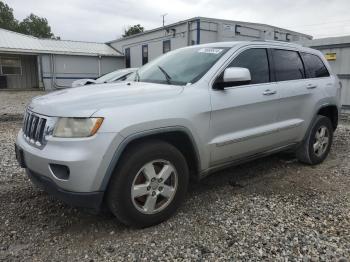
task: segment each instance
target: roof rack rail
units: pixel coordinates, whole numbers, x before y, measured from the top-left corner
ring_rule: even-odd
[[[275,43],[287,45],[296,46],[302,46],[301,44],[293,42],[278,41],[274,40],[259,39],[255,39],[250,41],[251,42],[264,42]]]

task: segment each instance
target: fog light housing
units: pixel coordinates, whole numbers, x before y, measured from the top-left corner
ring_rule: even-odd
[[[66,165],[54,164],[49,164],[50,169],[53,175],[57,178],[63,180],[67,180],[69,179],[70,171],[69,167],[65,166]]]

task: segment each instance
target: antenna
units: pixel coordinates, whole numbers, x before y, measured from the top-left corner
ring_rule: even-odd
[[[162,22],[164,28],[165,22],[165,16],[169,14],[166,13],[161,15],[162,19]]]

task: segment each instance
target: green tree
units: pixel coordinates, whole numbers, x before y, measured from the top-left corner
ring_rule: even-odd
[[[19,23],[19,32],[25,34],[30,35],[41,38],[55,38],[54,34],[51,31],[51,27],[50,27],[46,18],[43,18],[31,13],[29,16]]]
[[[13,14],[13,9],[6,4],[2,1],[0,1],[0,28],[1,28],[21,33],[38,37],[43,38],[47,38],[60,39],[59,37],[55,37],[51,31],[51,27],[50,27],[46,18],[43,18],[31,13],[27,18],[20,22],[16,20]]]
[[[0,28],[3,28],[8,30],[17,31],[18,29],[18,22],[14,17],[13,13],[13,9],[11,8],[6,4],[1,1],[0,2]]]
[[[132,26],[128,26],[124,31],[123,37],[125,37],[136,34],[140,33],[144,31],[144,27],[143,27],[139,24]]]

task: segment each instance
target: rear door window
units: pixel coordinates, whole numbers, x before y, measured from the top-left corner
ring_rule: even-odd
[[[302,53],[302,57],[305,65],[305,69],[307,78],[311,78],[326,77],[330,76],[330,75],[326,67],[321,59],[321,58],[316,55],[306,53]]]
[[[274,49],[273,52],[273,57],[275,72],[276,81],[282,81],[302,79],[305,78],[304,69],[302,61],[298,52],[289,50]]]

